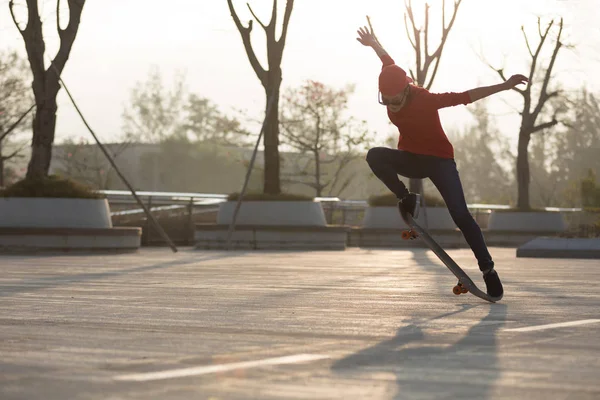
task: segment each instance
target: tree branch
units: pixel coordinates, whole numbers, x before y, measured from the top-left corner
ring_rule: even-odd
[[[268,79],[267,72],[262,66],[258,60],[252,46],[250,38],[250,34],[252,30],[252,19],[249,23],[248,27],[246,28],[242,25],[232,3],[232,0],[227,0],[231,15],[238,30],[242,38],[243,43],[250,62],[257,76],[261,82],[264,87],[266,87]]]
[[[285,45],[287,35],[288,27],[294,3],[294,0],[288,0],[286,4],[286,8],[284,14],[283,24],[281,37],[280,38],[277,42],[281,47],[283,49]]]
[[[77,34],[79,25],[81,20],[81,16],[86,0],[68,0],[69,10],[69,23],[65,29],[60,29],[60,22],[57,21],[58,29],[60,40],[60,46],[57,54],[52,62],[56,68],[56,73],[60,76],[68,59],[70,53]],[[59,19],[59,11],[58,7],[60,4],[60,0],[57,9],[57,19]]]
[[[255,14],[252,9],[249,3],[247,3],[247,6],[250,11],[250,12],[253,17],[261,26],[266,32],[267,30],[267,26],[263,23],[262,22]]]
[[[523,34],[525,40],[526,46],[531,57],[533,58],[534,56],[534,54],[531,48],[528,37],[527,36],[524,27],[524,25],[522,25],[521,28],[521,30]]]
[[[56,16],[57,16],[56,22],[57,32],[59,32],[60,33],[62,29],[61,30],[60,23],[60,8],[61,0],[57,0]]]
[[[555,21],[551,21],[546,29],[546,30],[543,35],[540,35],[541,39],[539,44],[534,55],[533,55],[531,67],[529,77],[529,81],[533,83],[533,79],[535,72],[535,70],[537,63],[539,55],[543,47],[543,45],[554,22]],[[539,26],[541,18],[538,17],[538,26]],[[527,90],[529,90],[529,85]]]
[[[539,101],[534,111],[534,115],[538,115],[546,102],[546,101],[552,97],[547,93],[547,89],[554,65],[559,51],[562,45],[560,39],[562,34],[563,24],[563,19],[561,18],[559,27],[559,31],[557,36],[556,43],[550,62],[545,75],[540,95]]]
[[[430,56],[428,52],[429,30],[429,5],[426,1],[425,6],[425,12],[424,33],[424,55],[426,60],[426,64]]]
[[[19,153],[23,151],[27,146],[24,146],[16,150],[11,154],[6,156],[1,156],[2,160],[3,161],[7,161],[19,155]]]
[[[14,0],[10,0],[9,3],[9,7],[11,16],[14,23],[16,27],[20,32],[23,36],[23,34],[27,28],[27,24],[25,29],[21,29],[16,19],[16,17],[14,13]]]
[[[406,12],[405,17],[407,13],[412,26],[414,38],[414,46],[413,46],[416,51],[416,62],[417,66],[416,70],[417,74],[417,78],[420,79],[422,61],[421,56],[421,39],[420,30],[417,28],[412,7],[412,0],[405,0],[405,4]],[[416,83],[422,85],[421,81]]]
[[[1,134],[0,135],[0,142],[4,140],[6,136],[12,132],[22,121],[36,106],[36,104],[33,104],[14,124],[9,127],[7,131]]]
[[[407,18],[407,14],[405,12],[404,17],[404,18],[406,34],[413,48],[413,49],[417,50],[416,44],[413,41],[408,28]],[[415,79],[414,75],[413,78],[414,79]]]
[[[552,121],[541,124],[531,129],[530,134],[532,134],[545,129],[550,128],[558,124],[558,119],[557,121],[554,117]]]

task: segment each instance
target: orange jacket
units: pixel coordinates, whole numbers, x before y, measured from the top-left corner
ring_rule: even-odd
[[[440,120],[438,110],[442,108],[472,103],[468,92],[454,93],[432,93],[425,89],[417,86],[411,85],[408,101],[398,112],[393,112],[388,109],[388,116],[390,120],[399,130],[398,148],[412,153],[428,155],[452,159],[454,155],[453,147],[443,129]],[[381,58],[384,67],[395,63],[390,56],[386,55]]]

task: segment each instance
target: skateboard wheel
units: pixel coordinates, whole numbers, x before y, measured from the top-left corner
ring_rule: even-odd
[[[463,288],[462,288],[458,285],[457,285],[453,287],[453,290],[452,290],[455,295],[459,295],[464,292],[462,292]]]
[[[404,230],[406,231],[402,231],[401,236],[403,240],[406,240],[411,239],[411,233],[412,232]]]
[[[468,293],[469,291],[467,288],[463,287],[461,289],[461,293]]]

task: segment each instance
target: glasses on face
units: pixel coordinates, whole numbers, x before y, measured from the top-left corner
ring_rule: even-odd
[[[404,100],[406,96],[406,90],[405,90],[401,99],[399,100],[391,101],[388,99],[383,98],[383,97],[380,91],[378,91],[378,100],[379,104],[387,106],[388,105],[400,105]]]
[[[378,91],[378,102],[379,104],[387,106],[389,104],[389,100],[383,98],[381,92]]]

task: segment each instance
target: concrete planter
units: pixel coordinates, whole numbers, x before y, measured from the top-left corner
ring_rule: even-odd
[[[571,238],[549,237],[539,237],[526,243],[517,249],[516,257],[547,258],[561,258],[584,259],[600,259],[600,238]]]
[[[362,227],[366,229],[403,229],[407,228],[399,213],[398,208],[394,206],[390,207],[368,207],[365,212]],[[421,226],[426,227],[431,230],[453,230],[457,229],[446,207],[428,207],[425,209],[421,209],[417,221]],[[427,217],[427,224],[425,224],[425,214]]]
[[[508,232],[524,232],[547,233],[553,233],[562,232],[567,229],[566,223],[561,213],[555,212],[499,212],[493,211],[490,216],[488,227],[488,231],[493,232],[497,231]]]
[[[236,221],[236,225],[301,226],[326,226],[327,224],[321,203],[310,201],[247,201],[242,203]],[[237,202],[233,201],[229,201],[220,204],[219,210],[217,216],[217,225],[229,225],[232,221],[234,212]]]
[[[79,251],[104,252],[135,251],[140,248],[141,236],[141,228],[114,228],[111,221],[109,205],[106,199],[43,198],[0,198],[0,253],[9,252],[23,252],[28,254],[34,252],[68,252]]]
[[[108,201],[104,199],[45,198],[18,198],[0,198],[0,227],[27,228],[112,228],[112,225]]]

